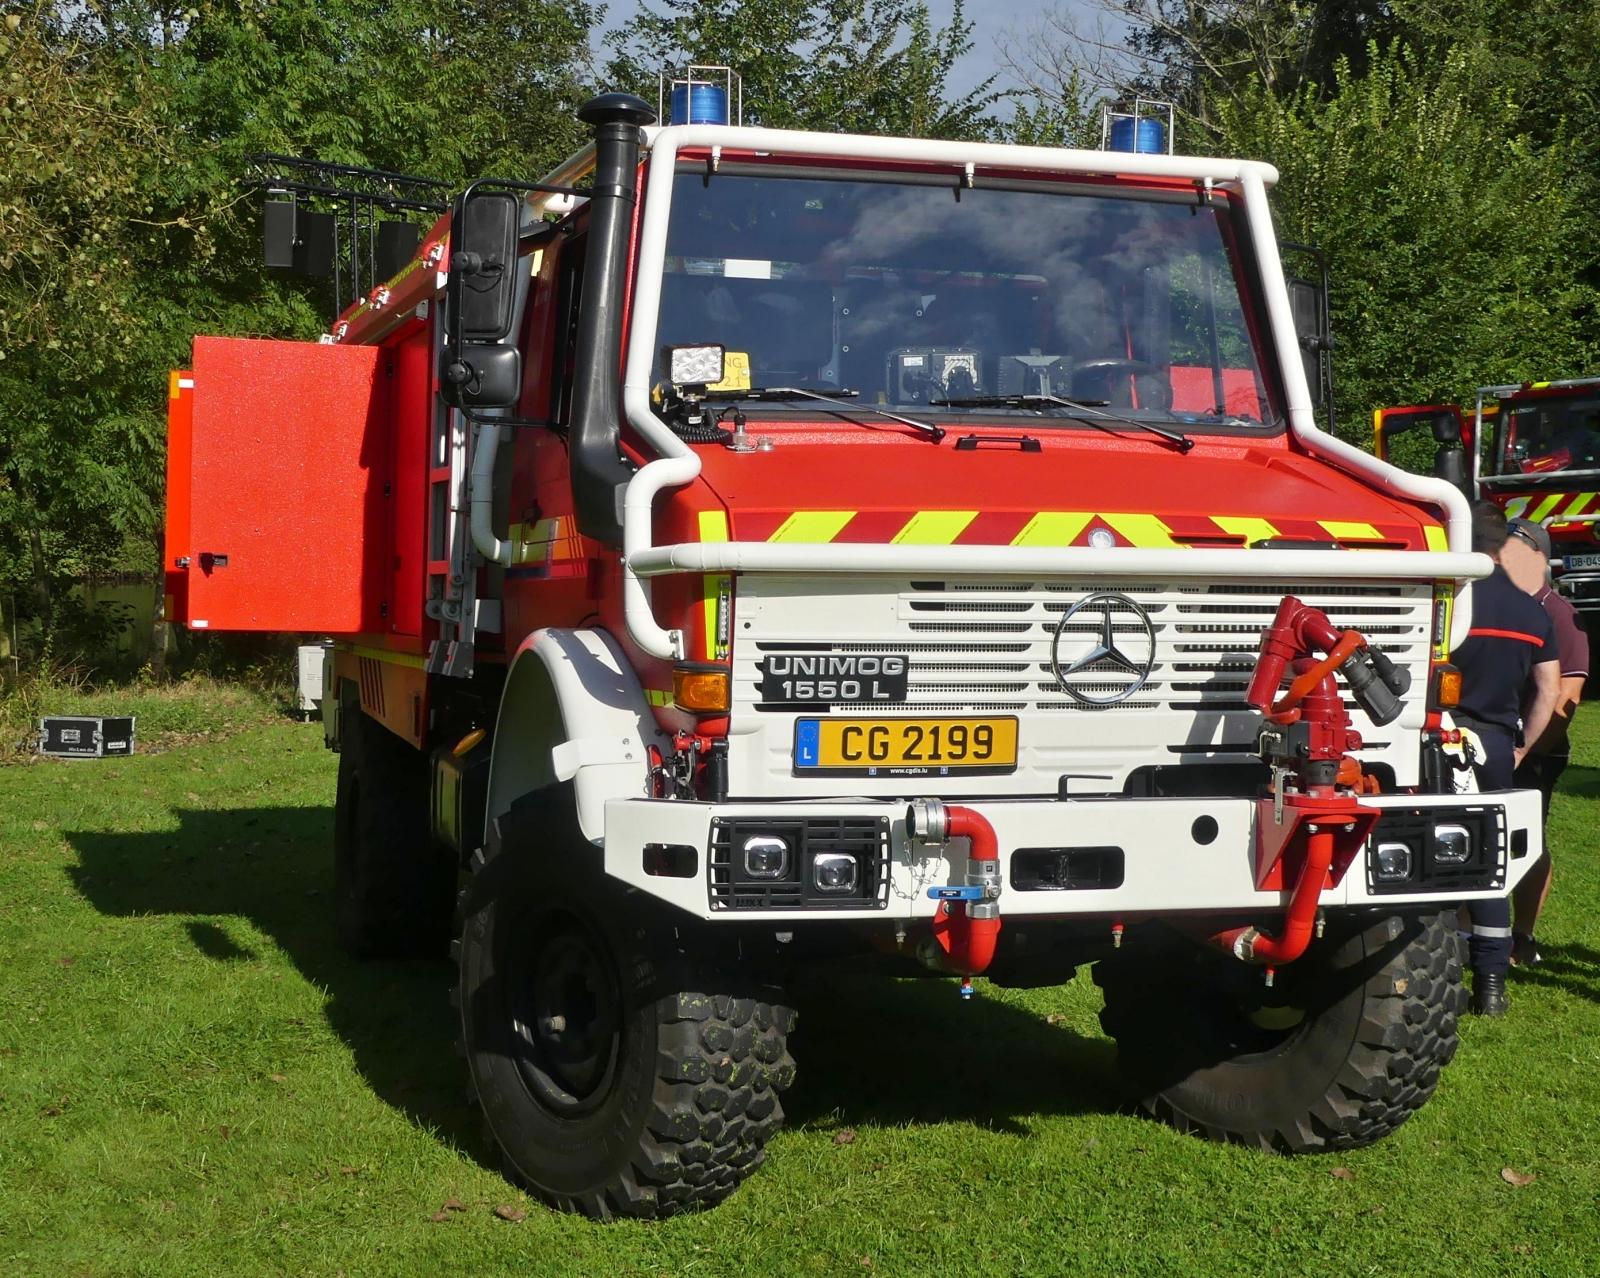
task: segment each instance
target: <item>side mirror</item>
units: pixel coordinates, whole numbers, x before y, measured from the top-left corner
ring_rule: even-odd
[[[512,345],[465,344],[446,347],[440,369],[441,392],[447,403],[456,408],[480,408],[503,407],[515,404],[522,394],[522,363],[520,350]]]
[[[1468,458],[1464,443],[1464,423],[1459,409],[1453,406],[1424,406],[1380,409],[1374,412],[1374,452],[1382,460],[1391,461],[1391,440],[1400,435],[1426,427],[1438,446],[1433,457],[1432,474],[1467,492],[1469,485]]]
[[[1426,406],[1381,408],[1374,412],[1374,452],[1382,460],[1390,460],[1390,443],[1396,436],[1426,427],[1435,441],[1442,445],[1449,446],[1460,444],[1463,438],[1463,423],[1460,410],[1453,406]]]
[[[1329,331],[1326,299],[1322,286],[1316,282],[1288,275],[1286,281],[1296,333],[1299,340],[1307,383],[1311,393],[1313,406],[1320,408],[1326,403],[1326,384],[1323,374],[1324,354],[1333,350]]]
[[[446,297],[446,327],[449,338],[440,365],[441,392],[447,403],[458,408],[487,408],[514,405],[521,396],[521,354],[515,345],[501,345],[511,334],[515,311],[521,197],[506,190],[470,191],[455,203],[452,216],[450,261]]]
[[[510,335],[515,305],[518,239],[521,199],[510,191],[493,190],[474,192],[457,201],[452,220],[451,255],[446,296],[448,332],[456,342],[500,342]]]

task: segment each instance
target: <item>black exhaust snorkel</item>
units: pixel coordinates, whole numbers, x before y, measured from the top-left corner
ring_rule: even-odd
[[[622,545],[621,492],[634,473],[620,452],[620,366],[627,260],[635,203],[642,126],[654,122],[655,112],[637,96],[612,91],[593,98],[576,112],[579,120],[594,127],[596,158],[589,209],[588,243],[577,326],[576,363],[570,429],[570,477],[579,532],[613,547]]]

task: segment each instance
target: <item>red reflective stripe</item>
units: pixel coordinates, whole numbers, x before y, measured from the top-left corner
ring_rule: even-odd
[[[1485,628],[1474,628],[1469,631],[1469,637],[1492,637],[1519,640],[1541,647],[1545,641],[1541,637],[1520,632],[1499,629]]]

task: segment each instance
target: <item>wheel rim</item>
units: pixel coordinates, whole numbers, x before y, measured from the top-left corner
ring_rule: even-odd
[[[1291,970],[1278,973],[1278,989],[1266,988],[1260,968],[1216,965],[1186,1002],[1185,1017],[1191,1042],[1205,1044],[1213,1055],[1239,1063],[1268,1059],[1288,1051],[1316,1019],[1309,990],[1305,988],[1306,973]]]
[[[577,1117],[602,1105],[612,1087],[621,1046],[622,1006],[619,988],[603,942],[587,927],[572,916],[558,915],[537,927],[521,970],[512,981],[510,1015],[519,1069],[538,1101],[561,1116]]]

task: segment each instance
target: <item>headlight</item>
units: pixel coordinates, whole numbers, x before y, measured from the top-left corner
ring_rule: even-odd
[[[1375,875],[1378,880],[1384,882],[1400,882],[1409,878],[1412,872],[1413,858],[1411,845],[1401,842],[1385,842],[1378,844],[1375,854]]]
[[[822,852],[813,857],[812,879],[815,889],[822,893],[842,895],[852,894],[856,891],[858,876],[857,858],[848,854],[835,852]]]
[[[1472,846],[1470,833],[1464,826],[1457,824],[1438,824],[1433,828],[1434,847],[1433,856],[1436,863],[1456,865],[1463,864],[1469,859]]]
[[[788,843],[780,837],[773,835],[754,835],[745,839],[742,850],[743,864],[746,876],[752,879],[773,880],[785,877],[789,868],[790,851]]]

